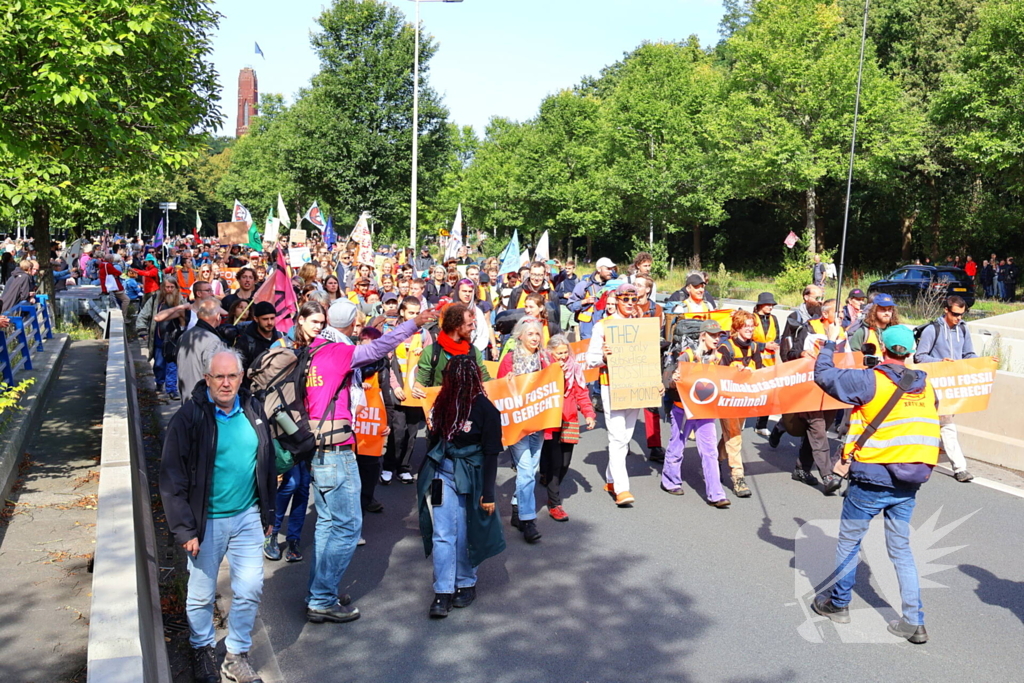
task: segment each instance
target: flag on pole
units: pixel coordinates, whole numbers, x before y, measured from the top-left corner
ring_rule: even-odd
[[[788,248],[792,249],[799,240],[798,236],[791,230],[786,238],[785,237],[784,243]]]
[[[266,301],[274,305],[277,316],[276,328],[286,335],[293,325],[292,318],[298,309],[296,295],[291,280],[290,270],[285,262],[282,250],[278,250],[276,266],[272,274],[256,292],[253,297],[252,303]]]
[[[509,242],[500,255],[501,264],[499,270],[499,276],[511,272],[517,272],[519,267],[520,257],[520,247],[518,239],[518,232],[516,229],[513,235]]]
[[[198,244],[200,243],[199,230],[202,226],[201,219],[198,210],[196,212],[196,221],[194,230],[193,235],[195,243]]]
[[[154,247],[162,247],[164,243],[164,222],[163,218],[161,218],[155,233],[154,240]]]
[[[281,195],[279,192],[278,199],[278,217],[281,223],[286,227],[290,228],[290,220]]]
[[[247,208],[245,208],[236,198],[234,205],[232,220],[236,222],[240,222],[245,221],[250,227],[253,222],[251,214]]]
[[[321,212],[315,200],[312,205],[303,217],[303,220],[306,220],[322,231],[326,228]]]
[[[257,42],[254,41],[255,47],[255,54],[257,54],[261,56],[265,61],[265,56],[263,52]]]
[[[459,250],[463,246],[462,229],[462,216],[461,203],[459,203],[454,221],[453,222],[446,248],[442,261],[447,262],[451,259],[457,259]]]
[[[331,249],[337,241],[337,237],[333,227],[332,217],[329,216],[327,220],[326,228],[324,232],[323,239],[324,243]]]
[[[355,260],[357,264],[367,264],[373,266],[375,261],[372,245],[372,240],[368,224],[369,212],[364,211],[360,216],[351,234],[350,239],[354,241],[359,245],[358,253]]]
[[[520,262],[518,268],[528,265],[531,261],[530,254],[528,248],[523,250],[523,251],[520,257]]]
[[[534,260],[545,262],[550,259],[549,248],[549,231],[546,230],[543,234],[535,247]]]

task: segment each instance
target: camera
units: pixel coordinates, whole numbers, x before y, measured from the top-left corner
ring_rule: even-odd
[[[875,368],[881,361],[877,354],[877,348],[875,344],[868,343],[863,345],[862,350],[864,357],[864,363],[867,368]]]

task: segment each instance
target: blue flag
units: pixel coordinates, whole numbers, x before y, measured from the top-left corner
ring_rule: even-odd
[[[333,227],[332,217],[330,215],[327,220],[326,228],[323,235],[324,243],[330,248],[332,248],[337,240],[336,234]]]
[[[516,229],[510,241],[501,254],[500,258],[501,264],[499,271],[499,276],[511,272],[518,272],[520,265],[520,247],[518,237],[518,232]]]
[[[259,55],[265,59],[265,56],[259,45],[254,40],[255,48],[255,53]]]
[[[163,218],[161,218],[155,233],[154,242],[154,247],[162,247],[164,242],[164,222]]]

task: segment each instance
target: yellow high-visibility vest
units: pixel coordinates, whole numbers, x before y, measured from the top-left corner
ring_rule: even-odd
[[[844,446],[844,458],[853,457],[860,462],[881,464],[896,463],[922,463],[932,465],[937,463],[940,441],[940,427],[934,390],[926,381],[923,391],[916,393],[906,392],[878,428],[861,449],[855,449],[855,445],[867,426],[883,408],[898,388],[880,369],[873,372],[876,388],[874,397],[867,404],[853,408],[846,442]]]

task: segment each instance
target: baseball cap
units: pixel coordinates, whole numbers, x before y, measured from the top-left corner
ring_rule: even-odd
[[[886,349],[900,355],[905,355],[911,353],[915,350],[915,342],[913,333],[908,327],[901,325],[894,325],[885,329],[882,334],[882,341]]]
[[[382,299],[381,299],[383,303],[392,302],[398,302],[398,295],[394,292],[387,292],[383,294]]]
[[[613,269],[616,267],[614,262],[610,259],[606,257],[602,257],[596,262],[595,267],[598,268],[605,267]]]
[[[332,304],[328,310],[328,324],[332,327],[341,330],[349,327],[355,322],[357,310],[357,306],[347,299],[338,299]]]
[[[866,299],[866,295],[861,289],[857,288],[851,290],[848,298]]]
[[[704,278],[699,273],[695,273],[688,276],[685,282],[685,286],[695,286],[699,285],[706,284]]]
[[[722,328],[718,322],[714,320],[706,320],[701,323],[699,330],[700,333],[719,334],[722,332]]]
[[[883,293],[877,293],[874,298],[873,303],[875,306],[886,307],[894,307],[895,305],[893,298],[889,294]]]
[[[759,294],[756,306],[767,305],[777,305],[777,304],[772,293],[768,292],[763,292]]]
[[[625,283],[618,286],[615,290],[616,294],[637,294],[637,290],[634,284]]]

